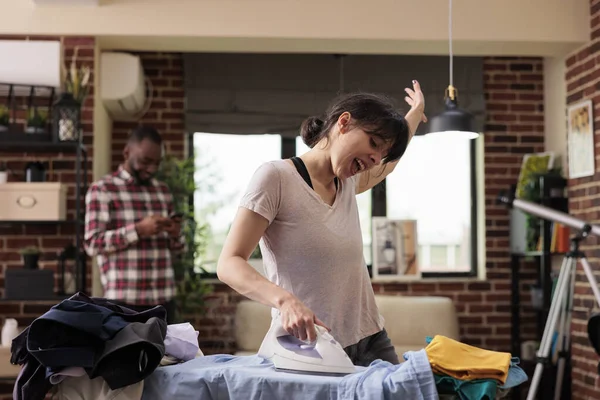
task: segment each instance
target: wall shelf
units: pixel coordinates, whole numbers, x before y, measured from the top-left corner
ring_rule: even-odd
[[[540,250],[528,251],[514,251],[513,246],[516,242],[519,249],[523,248],[522,244],[517,244],[521,240],[526,240],[524,234],[523,219],[513,218],[511,214],[510,236],[511,234],[511,302],[510,306],[511,314],[511,355],[521,358],[521,312],[523,308],[521,304],[521,284],[520,279],[522,262],[530,259],[537,264],[537,285],[542,291],[542,305],[538,308],[534,308],[537,314],[537,325],[536,340],[541,341],[551,303],[553,282],[552,267],[553,259],[564,255],[564,253],[552,251],[552,228],[554,222],[540,218],[539,235]],[[567,184],[566,180],[560,176],[550,175],[543,175],[539,177],[539,205],[568,213],[568,200],[564,195]],[[556,375],[555,366],[547,365],[544,369],[544,379],[552,380]],[[570,372],[566,370],[562,390],[563,394],[570,392]],[[535,365],[536,361],[521,360],[531,367],[526,371],[530,377]],[[521,390],[517,387],[513,389],[512,399],[520,399]],[[571,397],[560,397],[566,400]],[[519,211],[511,209],[511,213]],[[511,190],[514,194],[514,186]]]
[[[31,151],[40,152],[77,152],[79,149],[82,153],[87,154],[87,150],[85,146],[78,142],[57,142],[38,140],[3,140],[3,135],[0,131],[0,151],[25,152]],[[21,134],[18,136],[25,136],[25,134]]]
[[[75,215],[80,218],[56,221],[0,221],[0,225],[9,226],[20,225],[75,225],[75,241],[74,245],[79,255],[74,257],[75,261],[75,268],[74,272],[76,292],[87,292],[87,261],[83,241],[85,214],[82,203],[87,191],[89,166],[87,148],[81,143],[82,133],[78,141],[69,141],[57,142],[50,140],[50,135],[44,135],[48,140],[42,140],[34,134],[18,134],[5,131],[0,133],[0,152],[11,152],[20,153],[24,152],[39,153],[71,153],[76,155],[75,170]],[[65,287],[59,287],[59,292],[64,292]]]

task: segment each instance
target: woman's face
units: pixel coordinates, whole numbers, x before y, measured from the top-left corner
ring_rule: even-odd
[[[336,128],[339,132],[332,148],[331,158],[333,171],[338,178],[344,179],[365,171],[369,170],[375,166],[379,165],[389,149],[382,139],[376,136],[368,134],[355,123],[351,119],[349,114],[345,113],[340,116]]]

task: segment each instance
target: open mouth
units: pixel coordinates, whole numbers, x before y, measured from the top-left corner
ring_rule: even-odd
[[[354,175],[365,170],[367,168],[366,167],[363,161],[357,158],[356,157],[353,161],[352,166],[352,174]]]

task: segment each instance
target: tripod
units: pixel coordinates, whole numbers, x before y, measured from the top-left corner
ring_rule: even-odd
[[[570,346],[570,322],[572,313],[573,299],[577,261],[580,261],[597,303],[600,307],[600,290],[585,255],[579,249],[579,243],[590,234],[600,237],[600,226],[589,224],[566,213],[528,201],[515,198],[515,194],[513,190],[509,194],[499,193],[498,201],[506,204],[511,208],[517,208],[535,216],[562,224],[573,229],[579,230],[579,234],[571,238],[571,247],[565,258],[561,267],[554,295],[546,322],[542,339],[537,354],[537,362],[535,370],[527,400],[535,400],[544,367],[550,355],[552,340],[559,317],[561,323],[557,347],[559,351],[559,355],[555,393],[555,400],[560,399],[568,346]]]
[[[589,264],[583,252],[579,250],[579,244],[592,230],[591,225],[585,224],[580,233],[571,238],[571,247],[563,260],[540,345],[538,350],[536,367],[528,395],[526,400],[535,400],[545,364],[549,363],[553,336],[560,317],[560,323],[557,341],[558,358],[556,382],[554,400],[560,400],[566,360],[570,344],[570,326],[572,314],[573,300],[577,262],[579,259],[598,304],[600,307],[600,291]]]

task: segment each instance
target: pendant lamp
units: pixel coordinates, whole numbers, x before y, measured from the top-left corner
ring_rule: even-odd
[[[445,92],[445,108],[443,112],[433,117],[430,123],[430,131],[427,135],[441,136],[449,138],[456,138],[475,139],[480,135],[474,130],[474,116],[468,112],[458,107],[458,101],[457,90],[453,85],[453,61],[452,38],[452,0],[449,0],[449,37],[450,77],[450,83]]]

